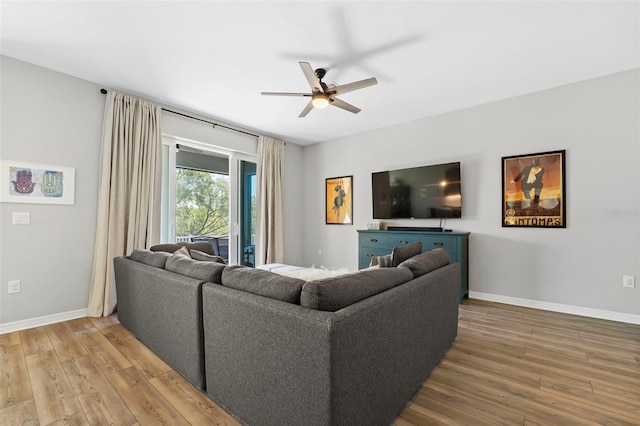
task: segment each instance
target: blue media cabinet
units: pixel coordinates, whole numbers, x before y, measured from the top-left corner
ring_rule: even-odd
[[[458,262],[461,266],[459,304],[463,304],[463,298],[468,298],[468,240],[469,232],[442,232],[379,230],[358,230],[359,238],[359,269],[368,268],[372,256],[389,255],[394,247],[407,245],[419,241],[421,242],[423,251],[427,251],[437,248],[443,248],[449,252],[451,263]]]

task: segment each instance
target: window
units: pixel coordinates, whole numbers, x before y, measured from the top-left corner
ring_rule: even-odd
[[[209,241],[220,255],[233,264],[254,265],[256,183],[256,163],[253,157],[195,144],[184,143],[167,137],[163,139],[163,173],[161,242]]]

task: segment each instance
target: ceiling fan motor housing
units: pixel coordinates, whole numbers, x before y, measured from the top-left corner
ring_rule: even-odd
[[[315,70],[315,74],[318,79],[321,80],[326,74],[327,70],[323,68],[319,68]]]

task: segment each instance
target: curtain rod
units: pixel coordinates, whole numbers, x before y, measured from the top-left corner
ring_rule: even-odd
[[[241,133],[258,138],[259,136],[255,134],[241,130],[233,128],[213,122],[196,117],[191,116],[186,114],[175,111],[162,107],[161,106],[161,110],[167,112],[185,117],[191,119],[203,122],[212,125],[214,129],[215,127],[219,127],[236,132]],[[108,92],[105,88],[100,89],[100,93],[107,94]]]

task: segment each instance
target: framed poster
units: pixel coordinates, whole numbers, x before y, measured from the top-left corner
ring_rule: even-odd
[[[332,224],[351,225],[353,218],[353,176],[345,176],[343,177],[327,178],[325,181],[325,212],[326,224]]]
[[[502,227],[527,227],[566,228],[565,160],[565,150],[506,157],[502,157]]]
[[[74,205],[75,177],[75,168],[1,160],[0,165],[0,202],[29,203],[63,204]]]

